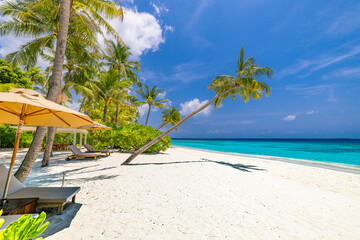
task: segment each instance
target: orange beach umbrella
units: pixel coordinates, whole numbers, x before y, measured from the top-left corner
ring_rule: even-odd
[[[95,130],[108,130],[112,129],[112,128],[94,121],[94,124],[90,125],[86,125],[78,127],[78,129]],[[94,131],[92,134],[92,146],[93,148],[94,138]]]
[[[77,128],[77,127],[85,125],[94,124],[92,120],[86,115],[43,98],[39,93],[29,89],[13,89],[7,92],[0,93],[0,123],[14,124],[18,124],[15,142],[8,175],[2,199],[2,203],[6,202],[9,187],[19,143],[23,125],[38,126],[69,127]]]

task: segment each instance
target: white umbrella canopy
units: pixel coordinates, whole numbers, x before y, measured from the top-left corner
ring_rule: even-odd
[[[0,93],[0,123],[14,124],[18,124],[15,142],[7,179],[1,204],[5,204],[16,157],[23,125],[40,126],[65,127],[71,127],[76,128],[80,126],[94,124],[94,122],[86,115],[55,103],[46,99],[36,92],[29,89],[13,89],[7,92]]]

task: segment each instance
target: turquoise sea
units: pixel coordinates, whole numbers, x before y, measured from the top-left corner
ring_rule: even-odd
[[[181,146],[218,151],[232,153],[259,155],[301,159],[324,162],[336,163],[360,166],[360,139],[172,139],[172,144],[176,146]]]

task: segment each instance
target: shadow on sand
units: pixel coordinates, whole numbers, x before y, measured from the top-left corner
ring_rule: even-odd
[[[239,164],[233,164],[228,162],[211,160],[209,159],[202,158],[202,160],[200,161],[185,161],[169,162],[149,163],[131,163],[126,166],[139,166],[144,165],[142,166],[151,165],[161,165],[176,164],[180,164],[199,163],[214,163],[219,164],[225,166],[231,167],[237,170],[244,171],[242,172],[261,171],[265,171],[265,169],[258,168],[257,166],[253,165],[246,165],[238,163]]]
[[[76,203],[74,204],[70,203],[66,203],[68,204],[64,205],[64,210],[62,215],[57,215],[57,208],[38,208],[37,211],[39,212],[43,211],[46,212],[47,216],[46,220],[50,223],[48,227],[43,234],[42,233],[39,237],[47,238],[65,229],[70,227],[72,221],[82,206],[82,204]]]

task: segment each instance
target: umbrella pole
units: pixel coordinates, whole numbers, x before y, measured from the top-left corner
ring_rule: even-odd
[[[93,148],[94,140],[94,131],[93,129],[92,136],[92,146]]]
[[[20,138],[22,132],[22,128],[24,123],[24,117],[21,117],[19,121],[19,122],[16,135],[15,143],[12,156],[8,174],[4,191],[3,196],[1,201],[1,205],[3,205],[6,203],[6,199],[8,194],[8,192],[10,185],[12,174],[15,162],[16,156],[18,150]]]

